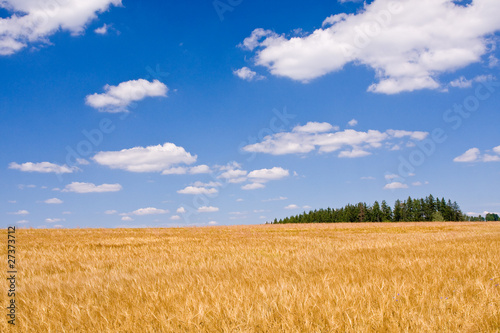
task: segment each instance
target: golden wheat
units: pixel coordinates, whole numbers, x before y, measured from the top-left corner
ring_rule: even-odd
[[[410,223],[364,224],[316,224],[157,229],[124,229],[18,230],[16,234],[19,271],[17,290],[18,315],[16,328],[6,323],[7,282],[0,297],[5,312],[0,323],[0,331],[41,332],[403,332],[498,332],[500,327],[500,223]],[[1,236],[5,244],[3,254],[6,262],[6,231]]]

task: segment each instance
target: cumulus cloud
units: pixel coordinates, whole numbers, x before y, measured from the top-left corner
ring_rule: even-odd
[[[172,220],[179,220],[182,218],[178,215],[174,215],[169,218]]]
[[[349,121],[348,124],[350,127],[353,127],[357,125],[358,123],[359,122],[355,119],[353,119]]]
[[[49,204],[61,204],[64,202],[61,199],[57,198],[50,198],[52,199],[48,199],[44,201],[44,203]]]
[[[299,207],[299,206],[295,204],[291,204],[286,206],[285,205],[284,209],[292,210],[293,209],[298,209]]]
[[[480,152],[478,148],[471,148],[461,155],[454,158],[453,161],[454,162],[473,162],[477,161],[481,152]]]
[[[198,166],[194,166],[189,169],[189,173],[192,174],[200,174],[211,173],[211,170],[209,166],[207,165],[196,165]]]
[[[109,215],[113,215],[119,213],[115,210],[106,210],[104,213],[104,214]]]
[[[378,81],[368,87],[368,91],[387,94],[391,94],[422,89],[443,89],[438,79],[441,73],[452,72],[478,62],[489,56],[494,48],[490,46],[494,33],[500,30],[500,3],[495,0],[476,0],[466,6],[451,0],[406,0],[402,1],[384,0],[376,0],[369,3],[365,2],[362,9],[352,14],[343,13],[331,16],[325,19],[322,27],[303,37],[288,37],[260,28],[253,31],[251,35],[242,42],[241,47],[255,52],[255,64],[267,67],[271,74],[305,82],[339,70],[349,63],[371,67],[376,74]]]
[[[70,167],[65,164],[63,165],[58,165],[53,163],[47,162],[34,163],[30,162],[20,164],[13,162],[9,164],[9,169],[14,169],[19,170],[25,172],[51,173],[61,174],[68,173],[72,173],[79,170],[77,167]]]
[[[260,189],[265,187],[265,185],[261,183],[252,183],[241,186],[241,189],[246,190],[251,190]]]
[[[188,168],[184,167],[173,167],[162,171],[161,175],[177,175],[186,174],[188,170]]]
[[[114,169],[120,169],[132,172],[159,172],[170,169],[173,165],[184,164],[188,165],[196,162],[197,156],[189,154],[184,148],[179,147],[172,143],[166,143],[161,145],[142,147],[136,147],[119,151],[98,152],[92,159],[99,164],[104,165]]]
[[[6,9],[11,15],[5,18],[0,18],[0,55],[10,55],[15,53],[33,43],[41,43],[50,44],[48,37],[60,30],[65,31],[69,31],[74,36],[83,34],[88,23],[95,19],[98,13],[106,12],[111,5],[120,6],[122,0],[88,0],[84,1],[76,0],[54,1],[22,0],[5,0],[0,2],[0,8]]]
[[[219,224],[215,221],[209,221],[208,224],[210,225],[214,225]]]
[[[408,185],[400,182],[392,182],[390,183],[385,185],[384,188],[385,190],[392,189],[404,189],[408,188]]]
[[[29,215],[29,211],[25,210],[19,210],[16,212],[9,213],[11,214],[14,215]]]
[[[134,219],[129,216],[124,216],[120,219],[123,221],[134,221],[132,220]]]
[[[18,224],[22,224],[29,223],[29,221],[27,220],[21,220],[17,221]]]
[[[450,86],[456,88],[468,88],[472,87],[472,84],[476,82],[480,82],[491,81],[495,79],[495,77],[491,75],[480,75],[480,76],[473,77],[475,78],[469,80],[462,76],[457,79],[454,80],[449,83]]]
[[[108,30],[110,27],[109,25],[105,24],[102,25],[104,26],[99,27],[94,30],[95,33],[98,34],[104,35],[107,34]]]
[[[356,148],[352,150],[341,151],[338,156],[340,158],[355,158],[367,156],[373,154],[369,152],[358,148]]]
[[[214,194],[218,193],[218,190],[215,188],[209,188],[192,186],[188,186],[181,190],[178,190],[177,193],[184,194],[190,194],[194,195],[203,194]]]
[[[273,154],[274,155],[295,154],[303,154],[308,153],[317,149],[322,153],[327,153],[342,150],[339,154],[339,157],[351,158],[362,157],[371,154],[369,150],[381,148],[383,143],[389,142],[392,140],[406,138],[413,140],[421,141],[428,136],[427,132],[416,131],[394,130],[390,129],[385,132],[381,132],[376,130],[369,130],[365,132],[348,129],[336,132],[326,131],[327,126],[322,124],[322,133],[298,131],[296,126],[291,132],[282,132],[267,136],[260,142],[242,147],[243,151]],[[329,130],[336,130],[332,128]]]
[[[199,181],[197,181],[192,184],[192,185],[198,187],[219,187],[223,185],[219,182],[215,182],[213,181],[207,182],[206,183]]]
[[[122,190],[122,186],[119,184],[108,184],[96,185],[92,183],[78,182],[73,182],[67,185],[62,191],[63,192],[87,193],[95,193],[112,192],[116,192]]]
[[[176,211],[178,213],[185,213],[186,211],[187,210],[183,207],[179,207]]]
[[[273,198],[262,200],[262,202],[270,202],[277,201],[286,200],[289,198],[282,196],[274,198]]]
[[[170,212],[168,210],[160,209],[152,207],[148,207],[146,208],[141,208],[134,211],[128,214],[131,215],[141,216],[148,215],[153,215],[166,214]]]
[[[280,167],[274,167],[270,169],[260,169],[252,171],[248,174],[248,178],[252,181],[254,182],[261,183],[266,182],[272,180],[278,180],[283,178],[289,176],[289,170],[284,169]]]
[[[333,130],[338,130],[338,127],[332,125],[326,122],[309,122],[305,124],[307,125],[300,126],[300,125],[296,126],[293,128],[293,132],[310,133],[318,133],[327,132]]]
[[[65,219],[57,218],[47,218],[46,217],[45,222],[50,223],[54,223],[58,222],[65,221]]]
[[[233,71],[233,74],[240,78],[241,79],[248,81],[259,80],[266,78],[265,77],[258,74],[247,67],[243,67],[241,68]]]
[[[481,156],[481,151],[477,148],[471,148],[466,151],[466,152],[459,156],[454,158],[453,161],[456,162],[462,163],[471,162],[486,161],[490,158],[487,157],[493,155],[489,155]]]
[[[198,212],[215,212],[219,211],[219,209],[218,207],[208,206],[202,206],[197,209]]]
[[[139,79],[137,80],[132,80],[120,83],[118,86],[105,85],[104,87],[105,93],[99,94],[95,93],[91,95],[86,96],[86,104],[103,112],[115,113],[120,112],[127,112],[127,108],[132,102],[139,101],[147,97],[164,97],[167,95],[168,89],[166,85],[156,79],[151,82],[143,79]]]

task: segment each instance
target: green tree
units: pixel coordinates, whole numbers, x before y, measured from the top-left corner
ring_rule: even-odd
[[[396,199],[395,205],[393,211],[393,220],[394,222],[398,222],[402,221],[403,216],[402,205],[401,201],[398,199],[397,201]]]
[[[499,215],[494,213],[487,213],[485,219],[487,221],[499,221]]]
[[[392,210],[385,200],[384,201],[383,199],[381,208],[382,210],[382,221],[387,222],[391,222],[393,218]]]
[[[378,202],[379,201],[375,201],[373,206],[371,210],[371,214],[372,216],[371,221],[376,222],[380,222],[382,221],[383,213]]]

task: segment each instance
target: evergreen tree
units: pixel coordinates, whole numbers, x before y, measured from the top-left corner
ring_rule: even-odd
[[[382,208],[382,221],[386,222],[390,222],[393,220],[392,211],[391,207],[389,206],[385,200],[383,200],[381,210]]]
[[[370,220],[373,222],[381,222],[382,220],[383,214],[379,204],[378,201],[375,201],[371,211],[372,218]]]

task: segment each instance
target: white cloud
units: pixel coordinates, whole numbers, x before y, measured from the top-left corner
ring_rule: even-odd
[[[62,191],[63,192],[87,193],[95,193],[112,192],[116,192],[122,190],[122,186],[119,184],[108,184],[96,185],[92,183],[78,182],[73,182],[67,185]]]
[[[20,164],[13,162],[9,164],[9,169],[16,169],[25,172],[51,173],[61,174],[68,173],[72,173],[79,170],[77,167],[70,167],[65,164],[63,165],[58,165],[53,163],[47,162],[34,163],[30,162]]]
[[[482,160],[484,162],[496,162],[500,161],[500,156],[496,155],[484,154]]]
[[[218,207],[208,206],[202,206],[197,209],[198,212],[215,212],[219,211],[219,209]]]
[[[300,126],[296,126],[293,128],[293,132],[312,133],[318,133],[327,132],[333,130],[338,130],[338,127],[335,127],[330,124],[326,122],[318,123],[320,122],[309,122],[305,124],[307,125]]]
[[[291,204],[286,206],[285,205],[284,209],[292,210],[293,209],[297,209],[300,207],[295,204]]]
[[[384,187],[384,189],[404,189],[408,188],[408,185],[404,184],[400,182],[391,182],[393,183],[386,184]]]
[[[61,30],[68,31],[74,36],[83,34],[87,24],[96,18],[98,13],[106,12],[111,5],[120,6],[122,0],[88,0],[84,1],[76,0],[52,1],[24,0],[5,0],[0,3],[0,7],[13,14],[6,18],[0,18],[0,55],[9,55],[15,53],[33,43],[39,43],[50,44],[48,37]]]
[[[281,197],[266,199],[261,201],[264,202],[269,202],[276,201],[287,200],[288,198],[283,196],[279,196]]]
[[[117,214],[117,211],[115,210],[107,210],[103,213],[107,215],[112,215]]]
[[[16,215],[26,215],[30,214],[29,211],[25,210],[18,210],[17,212],[13,212],[9,214]]]
[[[480,150],[477,148],[472,148],[468,150],[463,154],[453,159],[454,162],[474,162],[478,160],[480,154]]]
[[[270,169],[262,169],[251,171],[248,175],[248,179],[249,179],[254,182],[261,183],[273,180],[278,180],[283,178],[289,176],[289,170],[284,169],[280,167],[274,167]]]
[[[17,221],[18,224],[22,224],[29,223],[29,221],[27,220],[21,220]]]
[[[169,218],[172,220],[179,220],[182,218],[178,215],[174,215]]]
[[[341,158],[357,158],[367,156],[373,154],[371,153],[366,151],[358,148],[356,148],[351,151],[343,151],[339,153],[338,157]]]
[[[370,176],[364,176],[359,179],[363,180],[374,180],[377,178]]]
[[[383,177],[387,180],[390,180],[400,178],[400,176],[396,174],[387,174]]]
[[[455,80],[451,81],[449,85],[452,87],[459,88],[470,88],[474,82],[480,82],[491,81],[495,79],[495,77],[491,75],[479,75],[481,76],[477,76],[470,80],[467,79],[463,76],[462,76]]]
[[[208,224],[210,225],[214,225],[219,224],[215,221],[209,221]]]
[[[123,221],[135,221],[129,216],[124,216],[120,219]]]
[[[382,132],[375,130],[369,130],[365,132],[348,129],[342,131],[332,132],[312,133],[296,131],[297,126],[292,132],[282,132],[267,136],[260,142],[242,147],[243,151],[266,153],[274,155],[295,154],[301,154],[308,153],[317,149],[320,152],[325,153],[332,152],[344,149],[339,155],[339,157],[348,157],[352,158],[365,156],[370,154],[369,149],[381,148],[383,143],[396,139],[406,138],[414,140],[424,140],[428,134],[427,132],[398,130],[389,130]]]
[[[266,186],[261,183],[252,183],[241,186],[241,189],[246,190],[251,190],[260,189],[265,187]]]
[[[189,172],[191,174],[200,174],[211,173],[211,170],[209,166],[205,165],[200,165],[189,168]]]
[[[186,174],[188,170],[186,167],[173,167],[162,171],[161,175],[170,175],[175,174],[179,175],[182,174]]]
[[[158,172],[170,169],[173,165],[182,164],[191,164],[196,162],[197,156],[193,156],[183,148],[179,147],[172,143],[165,143],[162,145],[144,147],[136,147],[119,151],[98,152],[93,158],[98,164],[104,165],[114,169],[120,169],[132,172]]]
[[[63,228],[64,226],[60,224],[56,224],[58,225],[54,225],[53,227],[56,228]]]
[[[104,35],[107,34],[108,30],[110,26],[106,24],[103,24],[103,26],[99,27],[94,30],[95,33],[98,34]]]
[[[211,181],[206,183],[199,181],[197,181],[192,184],[192,185],[196,187],[218,187],[222,186],[222,184],[218,182],[215,182]]]
[[[152,207],[148,207],[146,208],[140,208],[128,214],[133,215],[141,216],[146,215],[153,215],[166,214],[170,212],[168,210],[160,209]]]
[[[176,211],[178,213],[185,213],[186,211],[187,210],[183,207],[179,207]]]
[[[234,179],[243,178],[247,175],[247,171],[238,169],[234,169],[232,170],[228,170],[222,173],[218,178],[230,179]]]
[[[265,77],[258,74],[247,67],[243,67],[239,69],[233,71],[233,74],[237,76],[241,79],[248,81],[259,80],[264,79]]]
[[[424,184],[422,182],[418,181],[414,182],[411,184],[414,186],[421,186]]]
[[[218,190],[214,188],[209,188],[192,186],[188,186],[181,190],[178,190],[177,193],[182,194],[191,194],[195,195],[202,194],[214,194],[218,193]]]
[[[453,159],[454,162],[500,162],[500,146],[492,148],[491,153],[493,154],[487,153],[481,154],[481,151],[477,148],[472,148],[468,150],[463,154]]]
[[[88,165],[91,163],[85,159],[81,158],[77,158],[76,160],[79,165]]]
[[[151,82],[143,79],[136,80],[132,80],[121,83],[117,86],[104,85],[105,93],[99,94],[95,93],[95,94],[86,96],[86,104],[103,112],[117,113],[118,112],[127,112],[127,108],[132,102],[139,101],[147,97],[164,97],[167,95],[168,89],[166,85],[156,79]]]
[[[242,202],[245,200],[241,198],[239,198],[235,200],[237,201],[235,202]]]
[[[57,218],[47,218],[46,217],[45,222],[50,223],[54,223],[58,222],[65,221],[65,219]]]
[[[61,204],[64,202],[61,199],[57,198],[50,198],[52,199],[48,199],[44,201],[44,203],[49,204]]]
[[[348,124],[350,127],[353,127],[357,125],[358,123],[359,122],[355,119],[353,119],[349,121]]]
[[[351,14],[342,13],[328,17],[323,23],[323,27],[304,37],[286,37],[260,28],[253,31],[251,36],[243,40],[243,46],[249,50],[257,49],[255,56],[255,64],[268,68],[271,74],[305,82],[342,69],[347,64],[351,63],[372,67],[379,81],[367,89],[372,92],[391,94],[422,89],[440,89],[439,77],[441,73],[452,72],[471,64],[479,62],[492,51],[490,44],[492,35],[500,29],[500,3],[495,0],[476,0],[466,6],[458,4],[451,0],[408,0],[404,1],[376,0],[370,3],[365,2],[362,10]]]
[[[278,35],[271,31],[259,28],[253,30],[250,36],[244,39],[243,43],[239,45],[241,47],[248,50],[253,51],[254,49],[262,44],[260,41],[263,37],[267,37],[271,36],[273,37],[277,37]]]

